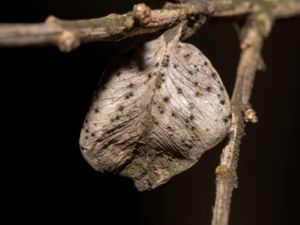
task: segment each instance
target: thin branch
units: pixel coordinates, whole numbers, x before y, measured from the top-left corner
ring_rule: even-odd
[[[58,46],[61,51],[69,51],[79,46],[80,43],[99,41],[114,41],[129,37],[143,34],[152,33],[171,26],[177,22],[185,19],[197,13],[197,10],[194,4],[188,4],[181,4],[180,7],[169,8],[165,8],[158,10],[152,10],[144,4],[135,5],[132,11],[122,15],[116,14],[111,14],[105,17],[85,20],[75,20],[71,21],[63,20],[50,16],[44,23],[36,24],[4,24],[0,25],[0,46],[17,46],[40,45],[45,45],[49,44]]]
[[[233,191],[237,186],[237,177],[236,172],[239,154],[239,148],[242,137],[244,134],[245,122],[257,122],[256,115],[249,102],[255,77],[255,73],[259,68],[261,60],[261,50],[264,38],[268,36],[272,26],[272,17],[264,11],[262,10],[254,14],[250,15],[241,33],[242,34],[240,59],[237,71],[237,76],[233,95],[231,100],[232,104],[232,124],[230,130],[228,143],[223,150],[221,157],[220,164],[216,169],[216,195],[213,216],[212,225],[227,225],[229,217],[231,200]]]
[[[232,123],[230,129],[228,142],[222,152],[219,166],[216,169],[216,194],[213,212],[212,225],[229,225],[229,220],[230,208],[233,190],[237,187],[237,176],[236,172],[237,168],[241,141],[244,134],[245,122],[257,122],[257,118],[254,111],[251,106],[250,101],[251,94],[256,72],[260,68],[262,63],[261,52],[264,40],[269,34],[275,19],[296,16],[300,15],[300,5],[298,0],[290,1],[286,1],[282,0],[277,2],[277,6],[273,6],[271,2],[264,2],[264,4],[256,4],[252,5],[253,12],[249,14],[248,19],[241,32],[241,53],[239,62],[234,90],[231,101],[232,105]]]
[[[44,23],[30,24],[0,24],[0,47],[12,47],[42,45],[57,45],[61,51],[70,51],[76,48],[82,43],[100,41],[115,41],[130,37],[149,33],[153,33],[170,27],[179,22],[185,20],[196,20],[200,14],[215,17],[223,17],[245,15],[255,11],[254,0],[234,0],[230,1],[208,0],[204,0],[178,4],[167,3],[162,9],[152,10],[144,4],[138,4],[134,6],[132,11],[121,15],[117,14],[111,14],[105,17],[92,19],[67,21],[50,16]],[[277,17],[288,17],[292,14],[299,14],[300,10],[300,0],[275,0],[272,9]]]
[[[77,47],[82,43],[97,41],[115,41],[130,37],[154,32],[165,29],[181,21],[196,15],[198,11],[195,4],[187,3],[188,4],[173,5],[171,6],[170,4],[163,8],[158,10],[152,10],[144,4],[138,4],[134,6],[132,11],[122,15],[116,14],[111,14],[105,17],[92,19],[67,21],[50,16],[44,23],[34,24],[0,24],[0,47],[38,45],[57,45],[61,51],[69,51]]]

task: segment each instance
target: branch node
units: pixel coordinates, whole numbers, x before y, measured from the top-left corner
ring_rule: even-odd
[[[244,112],[244,116],[245,122],[257,123],[258,121],[258,117],[257,119],[256,112],[252,109],[254,108],[251,107],[247,108]]]
[[[247,49],[247,48],[252,46],[256,39],[257,34],[257,30],[253,29],[247,29],[246,31],[242,31],[242,32],[246,32],[248,33],[243,35],[245,36],[242,38],[240,46],[241,50],[243,50]]]
[[[55,25],[58,23],[56,22],[60,20],[56,17],[52,15],[50,15],[46,18],[45,23],[46,24],[52,25],[55,24]]]
[[[230,169],[226,166],[224,165],[220,165],[216,168],[215,172],[218,177],[225,177],[229,170]]]
[[[237,176],[235,170],[232,169],[227,167],[226,165],[222,165],[222,164],[218,166],[215,171],[217,178],[217,180],[222,181],[224,183],[233,183],[233,187],[236,188],[237,186]]]
[[[74,49],[80,46],[80,41],[73,32],[66,30],[59,36],[57,43],[59,50],[65,52],[69,52]]]
[[[147,4],[141,3],[139,4],[134,5],[132,12],[133,17],[138,20],[142,25],[146,24],[150,22],[152,18],[151,17],[151,8],[146,5]]]
[[[124,25],[128,31],[129,30],[134,26],[134,18],[132,16],[128,16],[123,23],[123,27]]]
[[[271,31],[273,23],[274,17],[273,13],[274,7],[274,5],[270,2],[272,1],[261,1],[263,2],[258,1],[255,5],[253,9],[252,20],[255,24],[257,31],[259,31],[260,35],[265,38],[265,37],[269,37],[268,36]]]

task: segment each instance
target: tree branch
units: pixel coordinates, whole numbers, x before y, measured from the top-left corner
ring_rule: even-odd
[[[0,47],[38,45],[57,45],[61,51],[69,51],[77,47],[82,43],[97,41],[114,41],[142,34],[153,33],[160,30],[165,29],[175,24],[176,22],[184,20],[197,14],[198,10],[195,6],[195,4],[188,3],[172,7],[170,5],[158,10],[152,10],[144,4],[139,4],[134,6],[132,11],[122,15],[116,14],[111,14],[105,17],[85,20],[75,20],[71,21],[63,20],[50,16],[44,23],[36,24],[4,24],[0,25]]]
[[[178,4],[167,3],[162,9],[152,10],[144,4],[138,4],[134,6],[132,11],[121,15],[117,14],[111,14],[105,17],[92,19],[67,21],[50,16],[44,23],[30,24],[0,24],[0,47],[11,47],[41,45],[57,45],[61,51],[70,51],[76,48],[82,43],[98,41],[115,41],[130,37],[154,32],[168,28],[181,21],[186,20],[196,20],[199,14],[215,17],[223,17],[245,15],[255,11],[253,0],[233,0],[229,1],[209,0],[204,0]],[[287,17],[300,13],[300,0],[276,0],[272,8],[277,17]]]
[[[242,137],[244,134],[245,122],[257,122],[256,115],[249,102],[256,72],[259,68],[261,61],[261,50],[264,38],[266,38],[270,32],[273,20],[272,15],[260,8],[259,8],[257,12],[249,16],[248,20],[241,32],[242,36],[241,41],[241,52],[240,59],[237,71],[237,76],[233,95],[231,100],[232,104],[232,122],[230,130],[228,143],[223,150],[220,161],[220,165],[216,169],[216,195],[213,216],[212,225],[227,225],[229,217],[231,200],[233,190],[237,187],[237,177],[236,172],[239,154],[239,148]]]

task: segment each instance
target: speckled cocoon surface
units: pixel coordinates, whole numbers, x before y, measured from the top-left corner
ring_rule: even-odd
[[[231,122],[231,111],[229,98],[224,86],[217,72],[202,52],[192,45],[180,42],[182,26],[178,26],[167,31],[157,39],[150,41],[139,47],[119,57],[106,71],[95,94],[81,133],[80,142],[82,154],[92,167],[99,171],[108,171],[132,178],[139,191],[152,189],[166,182],[175,175],[194,165],[205,151],[213,147],[223,139],[227,133]]]

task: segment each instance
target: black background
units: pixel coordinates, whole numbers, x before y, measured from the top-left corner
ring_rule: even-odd
[[[9,217],[11,222],[17,219],[30,222],[68,221],[84,218],[84,224],[93,224],[87,220],[96,220],[96,224],[185,225],[210,224],[214,196],[214,170],[218,163],[220,153],[224,143],[203,155],[197,165],[156,190],[140,193],[136,191],[132,183],[125,178],[95,172],[81,157],[78,142],[81,126],[88,108],[93,90],[106,65],[120,52],[141,41],[152,38],[152,35],[113,43],[97,43],[87,44],[68,54],[59,52],[55,47],[8,49],[0,49],[2,135],[1,160],[3,160],[1,202],[6,210],[14,215]],[[238,172],[239,180],[239,187],[234,193],[230,225],[280,225],[299,225],[299,134],[300,28],[300,18],[294,18],[278,22],[264,46],[263,55],[268,68],[266,72],[258,72],[253,93],[252,103],[259,117],[259,124],[247,125],[246,134],[243,140]],[[119,13],[129,11],[136,1],[66,0],[62,1],[54,0],[17,1],[0,2],[0,22],[41,22],[50,14],[66,19],[90,18],[103,16],[112,12]],[[204,52],[219,72],[230,94],[232,93],[239,51],[237,36],[232,23],[212,23],[203,27],[198,34],[188,40]],[[153,7],[160,7],[164,1],[144,1]]]

